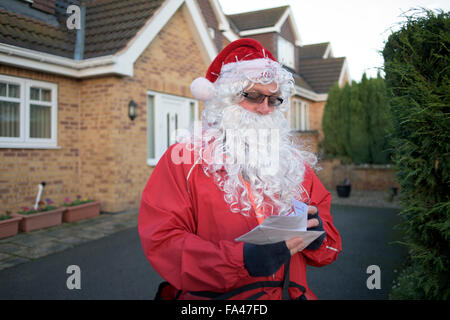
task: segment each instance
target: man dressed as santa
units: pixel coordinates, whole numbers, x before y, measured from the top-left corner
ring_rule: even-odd
[[[332,263],[341,251],[341,240],[330,213],[331,196],[318,179],[313,170],[318,163],[315,155],[293,144],[288,123],[283,114],[289,108],[289,98],[293,92],[293,78],[260,43],[252,39],[238,39],[223,49],[209,67],[205,77],[194,80],[191,90],[195,98],[204,101],[205,109],[202,115],[202,127],[169,148],[156,166],[143,192],[139,216],[139,232],[144,252],[153,268],[166,280],[157,291],[159,299],[317,299],[307,286],[306,273],[307,264],[318,267]],[[262,223],[266,217],[288,215],[293,212],[292,198],[307,204],[308,214],[307,230],[324,231],[321,236],[305,247],[304,240],[298,236],[284,241],[260,245],[234,240]]]

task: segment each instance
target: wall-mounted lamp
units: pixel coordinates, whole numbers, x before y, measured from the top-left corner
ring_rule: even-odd
[[[128,114],[129,118],[133,121],[137,116],[137,105],[132,99],[129,103],[128,108]]]

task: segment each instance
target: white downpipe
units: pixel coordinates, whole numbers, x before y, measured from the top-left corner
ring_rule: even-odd
[[[45,182],[41,182],[38,187],[38,192],[35,205],[34,208],[34,210],[37,210],[39,205],[40,199],[41,198],[43,189],[46,183]]]

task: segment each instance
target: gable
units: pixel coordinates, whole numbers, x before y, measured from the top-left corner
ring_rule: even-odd
[[[283,6],[283,7],[261,10],[243,13],[230,15],[227,16],[233,23],[241,32],[250,30],[266,28],[275,26],[285,12],[289,6]]]
[[[283,24],[280,30],[280,35],[285,39],[294,44],[296,43],[295,35],[291,25],[291,23],[289,19],[286,19],[286,20]]]

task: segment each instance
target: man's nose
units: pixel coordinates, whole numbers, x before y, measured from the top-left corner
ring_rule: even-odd
[[[258,105],[258,107],[256,109],[257,112],[263,115],[265,115],[271,112],[272,110],[270,106],[268,104],[268,97],[265,97],[262,103]]]

